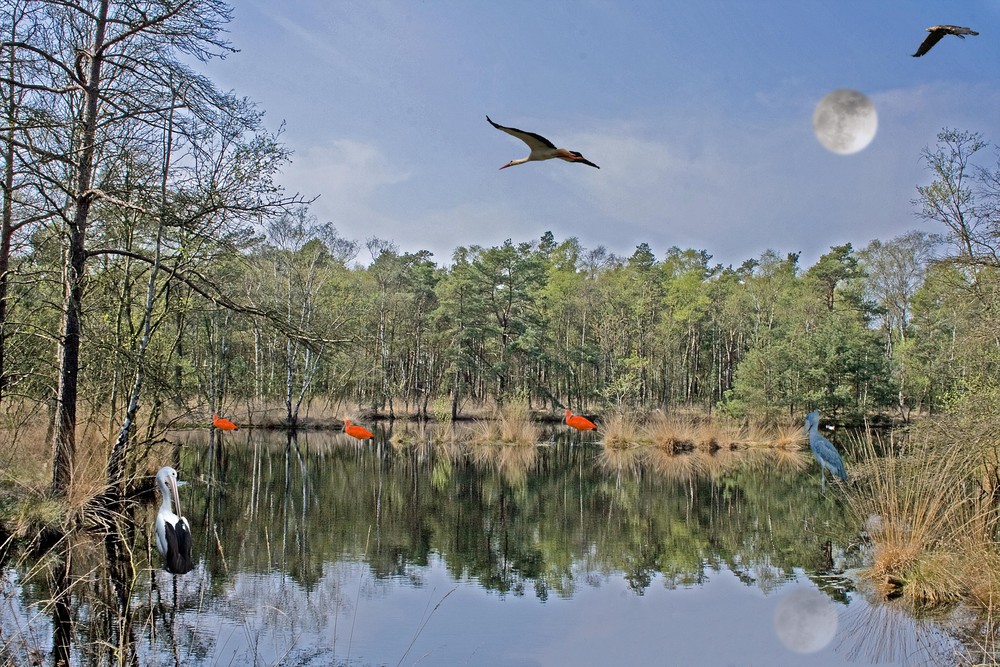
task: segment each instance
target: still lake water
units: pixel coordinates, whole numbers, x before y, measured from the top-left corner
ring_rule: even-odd
[[[196,570],[176,578],[161,570],[152,527],[159,500],[141,507],[132,546],[136,574],[116,605],[102,541],[76,539],[69,556],[74,664],[109,664],[119,657],[138,665],[791,665],[952,664],[954,643],[931,621],[915,621],[891,604],[869,603],[851,572],[864,560],[857,527],[848,525],[836,492],[821,493],[819,470],[808,452],[761,450],[676,455],[607,452],[586,436],[555,430],[540,447],[463,445],[461,434],[397,424],[394,433],[378,430],[376,443],[359,444],[341,433],[242,431],[220,435],[193,431],[173,434],[182,505],[195,536]],[[35,654],[51,665],[54,607],[50,563],[5,565],[0,626],[7,664],[27,664]]]

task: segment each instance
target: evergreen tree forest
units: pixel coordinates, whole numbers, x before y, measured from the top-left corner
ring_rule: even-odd
[[[731,267],[714,264],[709,250],[638,244],[629,256],[617,256],[580,238],[511,239],[492,248],[476,245],[475,232],[447,258],[400,250],[390,239],[349,239],[310,213],[308,197],[286,192],[274,183],[290,156],[278,132],[267,129],[253,102],[219,90],[191,65],[232,50],[219,34],[231,11],[221,0],[133,3],[101,1],[3,2],[0,53],[2,220],[0,227],[0,402],[9,414],[23,409],[49,418],[54,492],[64,491],[70,479],[79,428],[93,422],[110,434],[107,484],[120,485],[126,456],[170,416],[204,414],[248,404],[279,406],[283,421],[295,426],[316,402],[357,405],[385,415],[459,416],[471,406],[518,400],[538,409],[622,410],[695,406],[739,416],[786,415],[813,408],[845,416],[888,414],[900,419],[946,409],[970,396],[997,395],[1000,340],[996,324],[1000,293],[1000,166],[994,146],[974,131],[946,129],[912,152],[926,164],[927,180],[913,189],[916,232],[862,246],[834,245],[811,267],[779,248]]]

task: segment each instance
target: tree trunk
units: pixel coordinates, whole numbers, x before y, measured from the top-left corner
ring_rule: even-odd
[[[53,449],[53,471],[52,492],[56,495],[65,495],[72,479],[72,468],[76,447],[75,432],[77,421],[78,378],[80,354],[81,301],[83,289],[86,254],[85,243],[89,213],[94,194],[91,190],[94,168],[99,107],[102,55],[107,21],[109,0],[101,0],[87,78],[84,88],[85,104],[79,160],[76,167],[75,209],[69,230],[69,242],[64,267],[64,320],[62,336]]]

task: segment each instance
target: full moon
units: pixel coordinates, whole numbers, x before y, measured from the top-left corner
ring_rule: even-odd
[[[815,109],[813,116],[813,129],[818,140],[826,149],[839,154],[852,154],[864,149],[872,140],[876,134],[878,122],[876,110],[868,97],[857,91],[850,89],[839,89],[831,92],[821,99]]]
[[[798,588],[787,593],[777,606],[774,617],[774,625],[777,636],[786,647],[798,653],[813,653],[821,650],[829,644],[835,636],[838,625],[838,613],[835,603],[816,588]]]

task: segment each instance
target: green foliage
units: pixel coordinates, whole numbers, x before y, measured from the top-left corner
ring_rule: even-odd
[[[944,239],[958,254],[938,259],[936,236],[914,233],[856,251],[850,243],[832,246],[812,267],[800,267],[798,254],[769,251],[736,267],[713,265],[707,251],[672,247],[660,254],[643,242],[626,258],[545,232],[538,240],[456,247],[449,263],[436,263],[428,251],[402,252],[389,241],[368,239],[365,262],[353,263],[360,247],[282,196],[272,180],[288,154],[248,102],[220,94],[212,99],[218,123],[205,125],[192,109],[178,108],[173,163],[159,149],[175,116],[162,117],[145,144],[109,144],[94,175],[115,198],[95,199],[87,234],[86,290],[82,302],[80,394],[116,430],[137,383],[154,422],[163,404],[199,415],[221,407],[285,405],[284,420],[295,422],[315,404],[447,418],[467,407],[523,399],[530,410],[597,410],[700,405],[738,415],[778,416],[811,407],[838,414],[956,408],[998,371],[995,328],[998,312],[997,246],[998,170],[978,164],[988,145],[978,134],[942,131],[937,148],[923,153],[933,183],[918,187],[921,216],[944,227]],[[65,243],[59,226],[42,216],[13,261],[7,314],[19,327],[1,321],[4,374],[13,389],[36,400],[49,400],[59,383],[54,362],[62,311]],[[44,202],[24,203],[27,218]],[[152,273],[151,254],[161,259]]]

